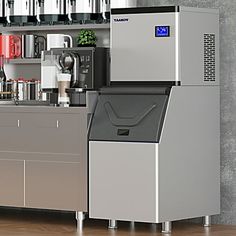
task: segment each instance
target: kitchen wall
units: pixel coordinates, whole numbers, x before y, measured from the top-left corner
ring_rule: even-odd
[[[236,1],[232,0],[158,0],[138,0],[139,6],[175,5],[192,6],[197,7],[220,8],[220,33],[221,73],[221,210],[222,212],[220,216],[214,217],[214,223],[227,224],[236,224]]]

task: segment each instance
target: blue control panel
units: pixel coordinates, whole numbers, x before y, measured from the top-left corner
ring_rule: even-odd
[[[170,37],[170,26],[156,26],[155,29],[155,37]]]

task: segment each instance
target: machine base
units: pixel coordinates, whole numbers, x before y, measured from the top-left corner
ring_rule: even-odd
[[[68,19],[66,15],[50,14],[46,14],[44,15],[40,15],[39,20],[40,18],[40,23],[46,23],[50,24],[59,23],[61,22],[64,23],[68,21]]]
[[[102,22],[103,16],[102,18],[102,14],[94,13],[72,13],[71,16],[73,22],[82,23],[80,24],[87,23],[97,23],[95,22],[99,23]]]
[[[0,23],[3,24],[7,23],[7,21],[5,17],[0,17]]]
[[[23,25],[26,24],[30,24],[34,23],[33,24],[37,22],[36,16],[10,16],[10,23],[13,24]]]
[[[75,90],[73,89],[66,89],[67,94],[68,93],[70,100],[70,105],[71,107],[75,107],[86,106],[86,92],[75,92]]]

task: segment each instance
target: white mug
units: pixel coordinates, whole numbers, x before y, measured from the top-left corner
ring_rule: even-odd
[[[47,49],[48,51],[53,48],[62,48],[73,47],[73,40],[71,36],[70,35],[58,34],[47,34]],[[69,47],[68,45],[68,41],[65,39],[69,39]]]

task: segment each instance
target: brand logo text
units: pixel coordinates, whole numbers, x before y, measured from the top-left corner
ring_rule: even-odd
[[[128,22],[130,20],[127,18],[116,18],[115,17],[114,22]]]

